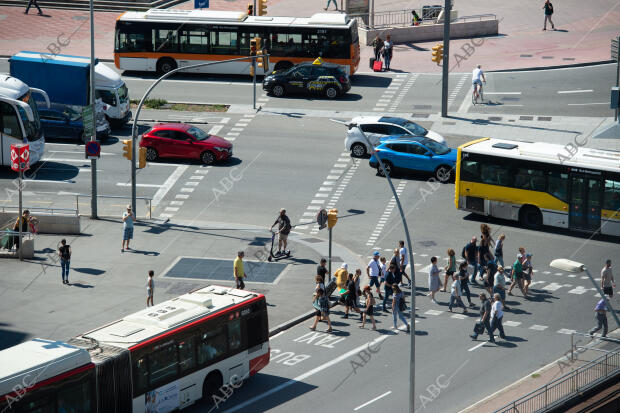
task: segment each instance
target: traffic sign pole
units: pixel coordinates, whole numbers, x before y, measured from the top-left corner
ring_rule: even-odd
[[[22,227],[22,217],[23,213],[22,211],[23,207],[22,200],[22,193],[23,171],[20,167],[19,174],[19,183],[18,181],[19,189],[18,193],[19,213],[18,219],[19,233],[19,238],[18,255],[19,261],[23,260],[22,253],[23,240]]]
[[[616,87],[619,87],[620,73],[620,35],[616,39],[612,39],[611,52],[611,57],[616,60],[617,67],[616,76]],[[618,122],[619,108],[615,108],[615,115],[614,120]]]
[[[96,128],[95,93],[95,57],[94,34],[94,9],[93,4],[94,0],[90,0],[90,29],[91,45],[90,68],[90,97],[93,113],[93,125],[91,136],[91,141],[96,141]],[[91,159],[91,219],[98,219],[97,202],[97,159]]]

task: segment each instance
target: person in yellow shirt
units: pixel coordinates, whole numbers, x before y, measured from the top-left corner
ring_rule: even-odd
[[[335,272],[334,276],[336,279],[336,284],[338,289],[341,289],[346,288],[346,284],[348,276],[348,267],[346,263],[343,263],[339,269]]]
[[[243,280],[246,276],[244,269],[243,259],[244,255],[244,251],[238,251],[238,255],[234,262],[234,275],[236,283],[236,288],[243,290],[245,287]]]

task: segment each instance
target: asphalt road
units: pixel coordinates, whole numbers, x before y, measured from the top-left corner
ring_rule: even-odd
[[[327,237],[308,224],[320,207],[335,206],[342,217],[333,231],[334,239],[367,260],[374,249],[387,255],[404,233],[384,178],[378,177],[366,159],[351,159],[343,148],[344,127],[312,114],[312,110],[396,112],[439,110],[439,76],[407,74],[355,76],[352,96],[342,101],[299,98],[274,99],[260,95],[263,112],[208,114],[204,129],[234,142],[234,158],[227,163],[206,167],[197,162],[165,160],[153,163],[139,173],[137,194],[154,198],[154,216],[174,220],[204,220],[270,226],[279,208],[286,207],[297,231],[310,237]],[[472,342],[469,337],[477,312],[465,317],[447,312],[447,293],[439,294],[437,306],[421,295],[417,297],[418,315],[416,342],[416,396],[418,411],[441,412],[459,410],[561,356],[570,346],[569,330],[587,331],[594,322],[592,309],[597,300],[590,282],[581,274],[569,274],[549,268],[551,259],[564,257],[585,263],[596,275],[606,258],[617,259],[617,239],[585,237],[560,230],[529,231],[504,221],[489,221],[495,238],[506,233],[505,259],[511,263],[520,244],[534,255],[534,298],[524,301],[519,292],[507,302],[512,308],[504,318],[508,340],[495,345]],[[272,339],[272,362],[219,408],[224,411],[240,411],[251,402],[252,411],[346,411],[405,410],[409,385],[408,373],[409,335],[388,333],[392,315],[377,315],[379,332],[358,329],[354,319],[342,320],[339,311],[333,311],[336,333],[329,337],[310,332],[304,323]],[[468,106],[469,75],[454,74],[451,108],[467,112],[497,110],[489,113],[524,113],[599,116],[610,115],[603,105],[572,105],[605,102],[615,67],[609,65],[565,70],[488,74],[487,96],[505,104]],[[393,178],[409,223],[414,244],[416,280],[421,293],[426,293],[429,258],[435,254],[443,264],[448,247],[459,251],[472,235],[479,235],[480,218],[454,209],[454,184],[434,185],[424,173]],[[90,162],[83,159],[83,146],[68,141],[47,142],[46,160],[26,188],[25,203],[42,207],[75,208],[75,194],[90,193]],[[164,83],[160,92],[169,100],[190,100],[247,105],[251,90],[246,81],[219,79],[215,82],[192,78]],[[104,144],[102,157],[98,164],[99,194],[129,197],[129,162],[121,157],[121,142],[130,133],[126,128]],[[127,200],[113,198],[100,201],[100,215],[118,216]],[[378,350],[359,369],[350,364],[373,339]],[[127,81],[133,98],[148,82],[134,78]],[[15,174],[0,170],[0,189],[10,188]],[[446,136],[449,146],[462,144],[466,138]],[[291,303],[292,316],[307,303]],[[393,98],[385,99],[388,84],[393,86]],[[428,386],[440,382],[444,385],[438,393]],[[88,211],[88,198],[83,198],[79,208]],[[16,199],[1,199],[0,204],[15,203]],[[182,121],[184,114],[170,114]]]

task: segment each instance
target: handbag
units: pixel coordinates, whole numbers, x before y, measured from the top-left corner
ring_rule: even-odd
[[[312,304],[315,309],[319,311],[321,311],[321,308],[319,303],[319,299],[317,298],[315,299],[314,300]]]
[[[399,305],[399,311],[405,311],[407,308],[406,302],[404,297],[402,295],[399,300],[398,307]]]
[[[479,334],[483,334],[484,332],[484,325],[482,321],[477,321],[474,326],[474,333]]]

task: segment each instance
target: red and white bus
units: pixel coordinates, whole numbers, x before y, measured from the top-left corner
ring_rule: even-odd
[[[122,319],[74,338],[65,343],[36,339],[0,352],[0,412],[54,413],[64,411],[79,413],[119,413],[134,412],[163,413],[185,408],[200,399],[208,403],[220,391],[220,399],[227,397],[223,387],[237,386],[269,363],[268,321],[265,297],[260,294],[225,287],[209,286],[127,316]]]
[[[263,39],[261,47],[269,52],[270,67],[280,71],[305,61],[313,61],[320,56],[324,61],[341,65],[346,74],[353,75],[360,63],[360,47],[356,20],[345,14],[318,13],[308,18],[257,16],[248,16],[245,12],[225,11],[175,10],[152,9],[146,12],[126,12],[117,19],[115,33],[114,57],[116,67],[123,70],[167,72],[180,67],[250,56],[250,40],[256,37]],[[193,73],[250,74],[250,61],[235,61],[189,69]],[[257,69],[256,74],[264,74],[262,67]]]

